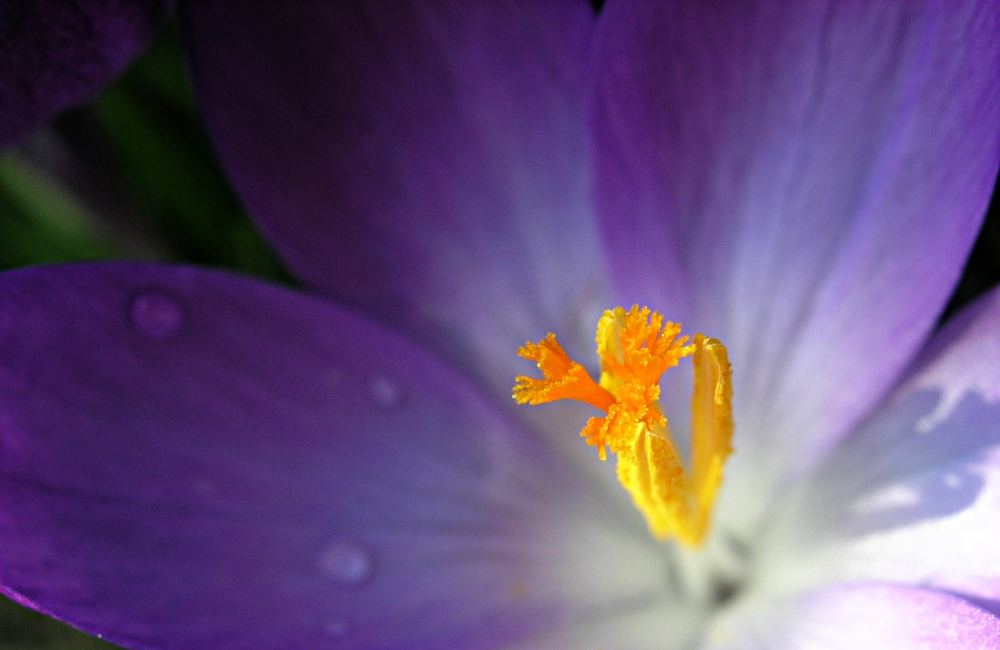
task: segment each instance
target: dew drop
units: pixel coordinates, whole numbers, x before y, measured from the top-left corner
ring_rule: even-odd
[[[325,634],[330,638],[339,639],[345,637],[348,633],[349,629],[345,620],[340,618],[335,618],[326,622],[323,629]]]
[[[161,340],[169,338],[179,331],[183,323],[184,318],[183,309],[177,299],[160,290],[149,290],[136,295],[133,299],[131,305],[131,319],[135,329],[145,336],[154,339]]]
[[[330,544],[319,554],[319,566],[323,573],[339,585],[352,586],[365,582],[371,575],[374,563],[372,555],[368,550],[356,544],[349,542],[341,541]]]
[[[388,377],[381,375],[374,375],[369,379],[368,386],[368,391],[369,395],[376,405],[381,408],[387,410],[393,410],[400,407],[403,401],[403,390],[399,383]]]

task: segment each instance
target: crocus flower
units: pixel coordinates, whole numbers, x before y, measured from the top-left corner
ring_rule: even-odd
[[[0,276],[0,586],[17,600],[131,648],[985,648],[1000,645],[1000,294],[992,293],[931,334],[981,222],[1000,158],[1000,4],[989,2],[761,2],[718,9],[710,3],[609,0],[597,17],[585,2],[249,3],[205,0],[179,5],[201,107],[230,177],[265,233],[312,293],[308,295],[210,269],[126,263],[23,269]],[[655,539],[608,468],[578,436],[594,409],[584,405],[516,406],[509,397],[513,378],[531,369],[514,351],[554,331],[570,357],[596,371],[593,330],[606,307],[648,306],[727,345],[732,366],[734,446],[706,539],[687,547]],[[679,442],[687,438],[691,374],[680,364],[664,375],[660,403]]]

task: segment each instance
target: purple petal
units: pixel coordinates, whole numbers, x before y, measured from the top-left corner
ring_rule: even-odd
[[[1000,4],[976,2],[896,3],[761,2],[719,12],[711,3],[609,1],[602,18],[597,73],[599,86],[594,123],[598,211],[622,301],[652,304],[729,345],[734,374],[738,432],[734,471],[778,478],[789,465],[801,467],[840,438],[878,402],[933,325],[962,268],[996,179],[1000,136]]]
[[[186,4],[182,16],[191,48],[196,88],[206,120],[231,178],[265,233],[297,274],[310,285],[435,344],[509,400],[512,378],[526,369],[513,352],[527,340],[537,340],[550,331],[584,342],[592,355],[594,326],[604,303],[604,272],[588,199],[585,105],[590,88],[590,42],[595,16],[586,0],[479,3],[458,0],[437,2],[255,3],[217,1]]]
[[[131,648],[489,648],[530,635],[650,592],[663,574],[663,558],[640,527],[631,529],[555,457],[474,390],[466,379],[382,326],[330,304],[236,276],[187,268],[125,264],[37,268],[0,275],[0,515],[0,589],[19,600]]]
[[[778,650],[855,650],[861,648],[889,648],[901,650],[921,650],[952,649],[987,650],[1000,645],[1000,619],[955,596],[930,590],[888,585],[863,583],[838,585],[800,596],[787,602],[769,603],[772,607],[745,608],[726,617],[714,629],[707,647],[713,649],[764,648]]]
[[[1000,600],[1000,545],[996,544],[1000,521],[1000,291],[995,291],[956,317],[935,337],[914,370],[879,412],[832,454],[787,505],[761,555],[780,563],[780,569],[769,578],[785,584],[839,579],[885,580],[939,588],[977,599]]]
[[[15,0],[0,3],[0,59],[4,62],[0,72],[0,146],[4,145],[65,109],[88,100],[117,75],[148,43],[165,10],[166,0],[92,0],[85,2],[66,2],[62,0]]]

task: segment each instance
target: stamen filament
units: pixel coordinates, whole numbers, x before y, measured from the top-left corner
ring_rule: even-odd
[[[535,361],[544,378],[518,377],[512,393],[517,403],[537,405],[563,399],[582,401],[606,413],[605,417],[590,417],[580,434],[589,445],[597,447],[599,458],[606,461],[607,449],[618,455],[618,480],[631,493],[636,506],[644,515],[652,535],[658,539],[672,538],[689,547],[700,547],[708,535],[712,509],[723,478],[723,465],[732,451],[730,443],[733,433],[731,371],[725,347],[719,341],[697,334],[688,346],[689,337],[679,337],[681,326],[665,320],[660,313],[635,305],[627,312],[621,307],[606,311],[598,322],[596,339],[602,372],[600,383],[594,381],[583,366],[571,360],[552,333],[538,343],[528,343],[517,351],[521,357]],[[691,469],[687,472],[670,435],[667,419],[659,404],[661,390],[659,384],[662,374],[685,357],[692,355],[695,381],[691,407],[692,448]]]

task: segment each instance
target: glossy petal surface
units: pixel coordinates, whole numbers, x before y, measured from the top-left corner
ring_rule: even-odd
[[[713,650],[731,649],[736,650],[847,650],[885,648],[904,650],[948,650],[953,648],[988,650],[1000,644],[1000,619],[955,596],[930,590],[873,583],[839,585],[789,598],[772,600],[771,608],[762,607],[738,610],[717,625],[706,648]]]
[[[888,581],[935,587],[965,596],[995,612],[1000,612],[1000,550],[996,541],[1000,523],[1000,293],[995,291],[960,314],[936,336],[909,377],[877,414],[836,450],[802,489],[787,501],[768,542],[764,544],[763,562],[781,562],[768,579],[785,586],[815,583],[830,579],[859,579]]]
[[[0,528],[0,582],[4,593],[130,648],[490,648],[553,628],[596,610],[613,610],[662,589],[663,557],[617,516],[518,425],[507,420],[460,375],[380,325],[319,300],[228,274],[186,268],[125,264],[30,268],[0,276]]]
[[[597,71],[599,86],[594,123],[597,202],[612,269],[623,302],[648,303],[727,344],[734,369],[737,433],[730,491],[755,492],[748,476],[779,479],[790,466],[800,470],[854,427],[891,385],[934,323],[961,270],[995,182],[1000,151],[1000,4],[976,2],[839,3],[835,2],[758,2],[720,12],[709,3],[608,1],[602,18]],[[760,506],[742,503],[740,513]]]
[[[578,352],[582,340],[592,355],[593,326],[603,308],[604,273],[588,198],[585,104],[590,88],[590,41],[595,20],[592,8],[583,0],[523,2],[312,2],[253,4],[234,1],[189,2],[182,14],[193,57],[195,84],[206,120],[228,172],[251,212],[290,266],[306,283],[433,343],[509,400],[511,380],[524,369],[513,354],[519,345],[555,330]]]
[[[4,62],[0,70],[0,146],[5,145],[60,111],[89,99],[124,68],[149,42],[167,4],[166,0],[103,0],[80,2],[67,2],[63,0],[4,0],[0,5],[0,59]]]

